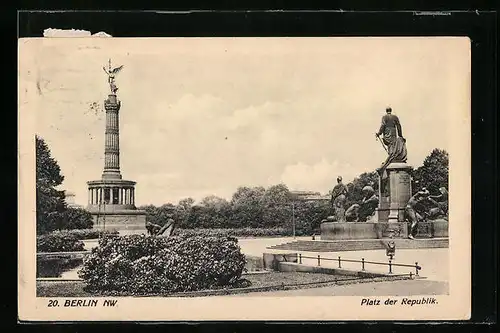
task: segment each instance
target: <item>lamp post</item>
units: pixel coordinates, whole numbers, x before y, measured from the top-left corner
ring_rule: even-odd
[[[392,261],[394,256],[395,256],[396,247],[395,243],[393,239],[394,235],[394,230],[390,229],[392,230],[389,230],[390,235],[390,239],[388,243],[387,242],[386,254],[390,259]]]

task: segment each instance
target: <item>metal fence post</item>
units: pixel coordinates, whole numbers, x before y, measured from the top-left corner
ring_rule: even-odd
[[[417,277],[419,275],[418,270],[419,272],[418,262],[415,262],[416,274]]]
[[[318,262],[318,266],[320,266],[320,256],[319,254],[317,258]]]
[[[299,264],[302,264],[302,256],[303,255],[299,254]]]
[[[365,268],[365,260],[366,259],[362,258],[362,269],[364,272]]]
[[[392,274],[392,260],[389,260],[389,274]]]
[[[341,258],[339,255],[338,260],[338,268],[341,268]]]

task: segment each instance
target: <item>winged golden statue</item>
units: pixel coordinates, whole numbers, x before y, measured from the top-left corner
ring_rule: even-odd
[[[108,69],[105,68],[107,67],[103,67],[103,69],[108,76],[108,80],[110,87],[111,92],[114,94],[118,91],[118,89],[114,81],[115,79],[115,75],[121,71],[121,70],[124,66],[122,65],[118,67],[114,68],[112,68],[111,63],[111,59],[109,59]]]

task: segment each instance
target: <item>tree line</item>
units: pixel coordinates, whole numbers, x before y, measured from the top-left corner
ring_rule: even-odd
[[[277,184],[265,188],[261,186],[252,187],[244,186],[237,188],[230,200],[213,195],[207,196],[197,203],[191,198],[182,199],[177,204],[167,203],[161,206],[148,205],[137,208],[147,211],[147,221],[162,226],[170,217],[175,220],[178,228],[190,229],[199,228],[296,228],[298,233],[308,233],[319,228],[320,221],[332,213],[330,200],[298,200],[285,184]],[[50,150],[42,138],[36,136],[37,218],[37,233],[45,233],[53,230],[70,229],[84,229],[92,226],[91,214],[82,209],[67,208],[64,198],[64,192],[55,188],[63,183],[64,177],[57,162],[51,155]],[[448,187],[448,152],[435,148],[425,159],[422,166],[411,171],[413,193],[425,186],[431,193],[436,193],[440,187]],[[376,192],[378,188],[378,176],[376,172],[364,172],[347,184],[349,192],[346,202],[346,208],[361,201],[363,197],[362,190],[364,186],[372,186]]]
[[[328,200],[306,201],[295,200],[292,193],[285,184],[278,184],[265,188],[260,186],[254,187],[240,186],[229,200],[213,195],[207,196],[197,203],[191,198],[183,199],[176,205],[168,203],[159,207],[152,205],[143,206],[138,208],[146,211],[149,222],[161,225],[171,216],[176,222],[178,227],[186,229],[203,228],[275,228],[280,227],[291,228],[296,227],[298,232],[307,232],[318,227],[322,217],[329,214],[330,204]]]

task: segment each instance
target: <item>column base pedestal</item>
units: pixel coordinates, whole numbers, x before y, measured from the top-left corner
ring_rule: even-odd
[[[147,234],[146,225],[146,212],[139,210],[117,210],[107,213],[102,213],[92,212],[94,223],[93,229],[110,231],[114,230],[118,231],[120,235],[139,234]]]

